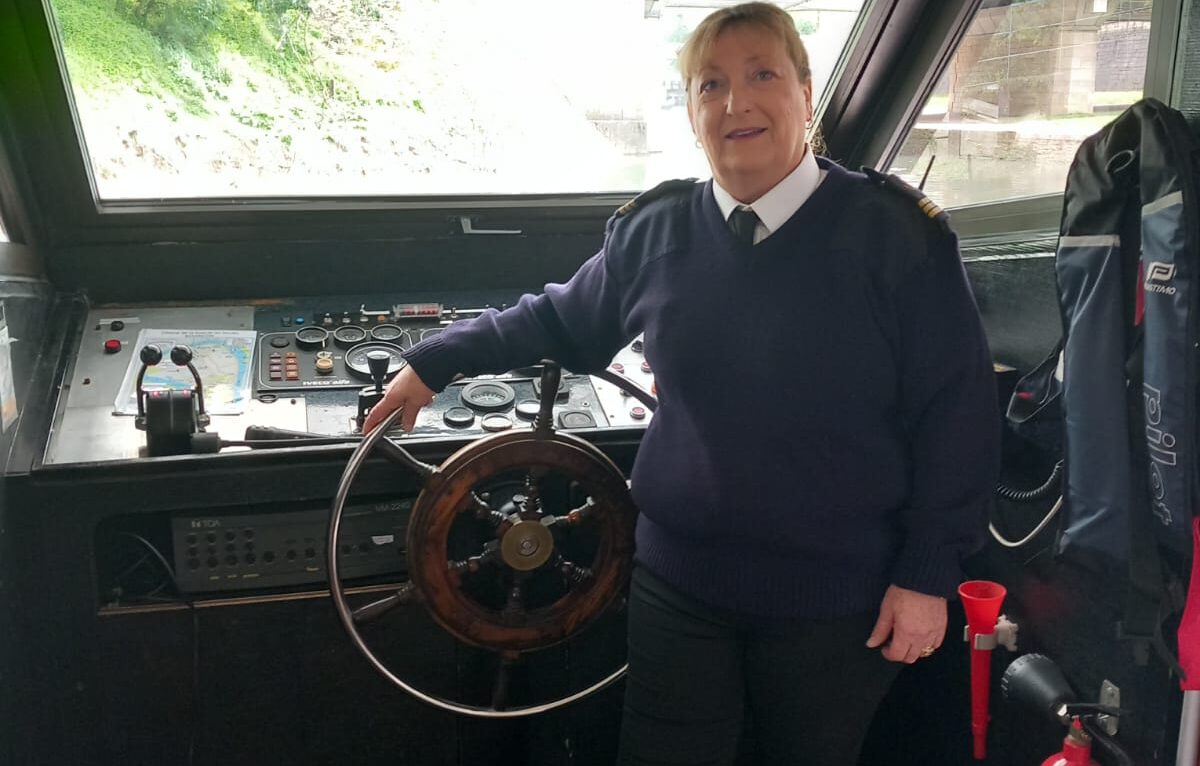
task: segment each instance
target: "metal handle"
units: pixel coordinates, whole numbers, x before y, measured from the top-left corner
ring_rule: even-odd
[[[518,229],[478,229],[474,228],[471,218],[467,216],[460,216],[459,221],[463,234],[496,235],[518,235],[522,234],[522,230]]]

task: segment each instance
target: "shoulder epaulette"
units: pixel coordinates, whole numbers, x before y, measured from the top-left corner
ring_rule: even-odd
[[[678,179],[665,181],[646,191],[622,205],[614,214],[618,217],[628,215],[638,208],[655,199],[671,194],[693,189],[697,181],[694,177],[686,179]]]
[[[862,171],[873,184],[889,191],[897,193],[916,203],[921,212],[940,226],[943,231],[949,232],[949,215],[919,189],[912,186],[894,174],[884,174],[872,168],[863,167]]]

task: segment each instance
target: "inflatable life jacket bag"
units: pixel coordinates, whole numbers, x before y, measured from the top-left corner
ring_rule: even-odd
[[[1142,302],[1143,420],[1151,509],[1159,542],[1186,556],[1191,550],[1191,521],[1196,509],[1197,476],[1196,423],[1198,321],[1197,298],[1197,270],[1200,265],[1200,245],[1197,201],[1196,146],[1181,114],[1163,107],[1154,117],[1166,140],[1143,141],[1141,184],[1142,188],[1140,281]]]
[[[1195,143],[1181,114],[1150,98],[1133,105],[1098,133],[1084,140],[1069,170],[1055,266],[1064,328],[1062,405],[1064,414],[1065,520],[1059,543],[1059,554],[1098,555],[1112,564],[1129,560],[1132,523],[1150,523],[1156,543],[1183,553],[1190,548],[1190,525],[1196,493],[1195,398],[1197,394],[1195,282],[1200,249],[1197,238]]]

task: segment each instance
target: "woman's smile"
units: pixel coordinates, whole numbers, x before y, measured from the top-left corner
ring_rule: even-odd
[[[755,137],[765,132],[766,128],[739,128],[741,129],[736,129],[726,134],[726,138],[735,140],[751,138]]]

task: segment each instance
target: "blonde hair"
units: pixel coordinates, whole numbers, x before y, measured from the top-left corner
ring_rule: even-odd
[[[729,28],[740,26],[755,26],[778,37],[783,43],[801,81],[808,81],[811,77],[808,54],[791,16],[779,7],[768,2],[748,2],[720,9],[706,16],[689,37],[679,52],[678,62],[685,90],[691,99],[690,84],[694,75],[702,68],[719,36]]]

